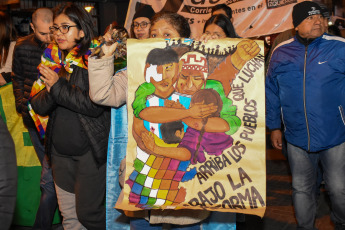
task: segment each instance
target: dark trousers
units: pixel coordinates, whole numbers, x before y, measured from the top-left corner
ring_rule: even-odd
[[[91,151],[88,152],[81,156],[68,156],[59,154],[53,149],[52,160],[52,165],[55,182],[58,187],[68,192],[75,194],[75,209],[79,222],[88,229],[92,229],[96,230],[101,229],[106,229],[105,218],[105,207],[106,163],[99,167],[97,166]],[[63,213],[63,210],[59,210]]]

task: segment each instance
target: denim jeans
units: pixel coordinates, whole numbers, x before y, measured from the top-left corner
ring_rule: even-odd
[[[146,219],[142,218],[131,218],[130,221],[130,229],[133,230],[162,230],[162,224],[159,224],[151,225]],[[185,225],[171,225],[169,229],[174,230],[201,230],[200,223],[195,223],[197,224]]]
[[[36,129],[34,128],[28,128],[30,138],[42,167],[41,178],[40,183],[41,195],[40,204],[36,216],[35,222],[32,229],[51,229],[55,212],[57,207],[57,200],[53,178],[52,173],[51,167],[49,165],[48,158],[45,154],[45,149],[43,144]]]
[[[324,175],[323,175],[326,187],[328,191],[331,202],[332,211],[331,212],[331,218],[334,223],[345,224],[345,142],[339,145],[323,151],[312,153],[306,151],[298,147],[292,145],[288,142],[287,149],[289,162],[292,175],[292,198],[296,217],[298,224],[298,229],[305,229],[309,230],[314,229],[314,225],[317,206],[317,199],[315,189],[317,189],[317,170],[319,162],[321,163]]]
[[[315,187],[316,196],[316,200],[320,194],[320,190],[321,184],[323,180],[323,172],[320,163],[318,163],[314,160],[317,160],[317,156],[316,159],[313,159],[313,155],[311,156],[310,156],[312,161],[315,165],[317,168],[317,179]],[[287,146],[287,142],[285,138],[284,131],[282,129],[282,153],[286,159],[287,157],[288,159]]]

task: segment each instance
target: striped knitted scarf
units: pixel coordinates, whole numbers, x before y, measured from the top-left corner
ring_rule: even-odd
[[[48,66],[57,73],[58,73],[63,66],[69,74],[73,72],[73,66],[78,66],[82,68],[87,69],[88,63],[88,58],[91,53],[90,49],[97,47],[100,43],[96,40],[93,40],[91,44],[90,48],[83,56],[78,57],[76,56],[79,50],[79,46],[74,47],[66,56],[65,60],[61,60],[62,56],[62,52],[59,49],[57,44],[50,44],[46,49],[43,54],[41,58],[41,62],[37,68],[38,68],[42,65]],[[40,91],[45,88],[45,84],[40,79],[41,74],[39,72],[38,80],[34,84],[31,91],[30,98],[31,98],[35,95]]]
[[[73,71],[73,65],[78,66],[87,70],[88,58],[91,53],[89,49],[85,55],[78,57],[76,57],[78,51],[80,46],[77,46],[72,49],[67,55],[64,61],[61,60],[62,54],[57,45],[55,44],[50,44],[45,51],[43,55],[41,60],[41,64],[38,67],[41,65],[45,65],[49,67],[57,73],[58,73],[61,68],[64,67],[68,73],[72,73]],[[100,44],[97,40],[93,40],[91,44],[90,48],[94,48]]]

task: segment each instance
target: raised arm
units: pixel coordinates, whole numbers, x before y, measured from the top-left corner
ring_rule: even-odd
[[[165,123],[184,119],[189,117],[194,118],[203,118],[207,117],[217,111],[217,106],[212,104],[207,105],[199,104],[195,103],[192,107],[188,109],[182,108],[176,108],[162,107],[156,106],[148,107],[141,111],[139,115],[142,119],[150,122],[159,123]]]
[[[89,76],[90,92],[89,92],[91,100],[97,104],[115,107],[118,107],[126,103],[128,90],[127,89],[127,84],[128,80],[127,75],[127,70],[125,69],[118,71],[114,76],[114,57],[113,55],[109,57],[104,56],[104,58],[100,59],[89,59],[89,66],[88,68]]]

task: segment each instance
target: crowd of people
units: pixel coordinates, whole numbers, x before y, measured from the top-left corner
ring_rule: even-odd
[[[17,113],[21,114],[42,167],[40,186],[41,198],[33,229],[51,229],[55,211],[58,206],[63,219],[62,223],[63,229],[106,229],[106,213],[105,202],[108,141],[111,124],[111,108],[115,109],[127,104],[128,88],[127,69],[114,65],[118,43],[112,43],[112,34],[123,27],[108,27],[102,38],[106,41],[102,47],[103,57],[92,58],[91,49],[100,45],[93,30],[92,18],[84,9],[74,3],[64,3],[52,9],[40,8],[33,13],[31,26],[33,34],[17,39],[14,27],[9,16],[0,11],[0,86],[12,81]],[[319,181],[323,179],[329,192],[332,206],[331,216],[337,230],[345,229],[345,125],[343,93],[345,85],[345,38],[328,34],[327,16],[317,3],[306,1],[295,5],[292,12],[294,30],[290,30],[289,35],[267,53],[266,104],[267,126],[271,132],[272,146],[281,150],[286,140],[287,149],[286,153],[292,172],[293,199],[298,229],[314,229]],[[164,12],[155,13],[151,6],[145,5],[136,11],[131,24],[131,36],[136,39],[159,38],[190,38],[191,32],[188,21],[178,13]],[[206,210],[190,210],[168,211],[152,210],[129,215],[131,229],[162,229],[162,224],[171,224],[170,229],[199,229],[211,212]],[[152,89],[152,95],[164,99],[173,94],[168,90],[161,90],[159,84],[161,80],[174,91],[173,84],[177,81],[177,92],[193,95],[203,87],[211,91],[217,91],[214,82],[221,81],[216,74],[210,75],[207,81],[187,74],[179,80],[173,78],[175,72],[179,71],[177,53],[166,54],[171,60],[162,59],[157,65],[166,66],[172,73],[163,79],[146,79]],[[218,4],[212,10],[212,15],[206,22],[201,36],[195,39],[206,42],[211,39],[239,38],[234,28],[231,8],[224,4]],[[155,145],[143,124],[143,120],[150,120],[150,114],[145,107],[135,111],[133,130],[139,147],[155,154],[168,154],[167,149],[161,150]],[[221,86],[222,95],[214,98],[223,106],[203,105],[192,100],[191,107],[196,104],[204,110],[204,116],[212,115],[213,120],[223,122],[219,110],[231,108],[231,104],[226,99],[231,87],[229,81]],[[43,138],[31,117],[28,102],[37,115],[50,117]],[[244,45],[237,47],[241,54],[254,58],[260,49],[248,38]],[[10,207],[4,210],[7,215],[0,215],[0,225],[6,228],[10,227],[15,199],[5,199]],[[3,160],[3,151],[15,152],[4,124],[0,123],[0,134],[10,140],[0,146],[0,152]],[[175,152],[175,157],[182,160],[202,161],[202,156],[193,158],[191,152],[180,147],[181,152]],[[179,145],[183,146],[183,136],[194,135],[180,129],[175,132],[179,140]],[[9,179],[12,191],[16,189],[13,168]],[[232,122],[225,122],[223,133],[233,130]],[[40,80],[45,86],[38,91],[34,90]],[[202,125],[202,133],[207,131],[207,118]],[[3,171],[15,160],[9,157],[7,167],[0,167]],[[0,200],[9,195],[8,190],[0,195]],[[187,116],[178,118],[188,124]],[[244,65],[232,65],[238,70]],[[121,185],[125,183],[123,178],[119,178]],[[232,138],[224,134],[224,138]]]

